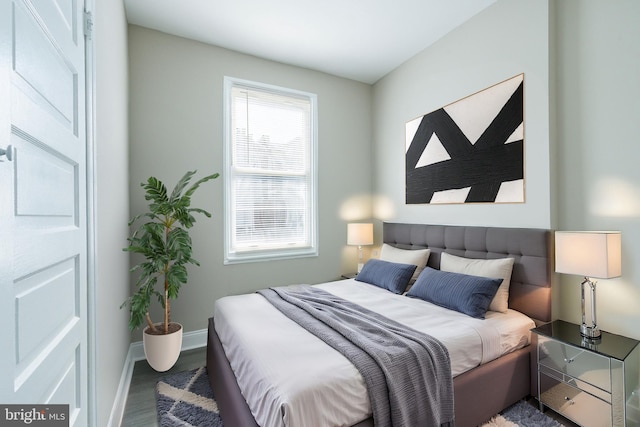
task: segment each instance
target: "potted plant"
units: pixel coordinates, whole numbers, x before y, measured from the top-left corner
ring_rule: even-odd
[[[129,307],[130,313],[129,329],[134,330],[146,322],[146,326],[143,332],[143,343],[146,357],[150,365],[156,370],[162,372],[171,368],[178,359],[182,343],[182,326],[178,323],[171,323],[171,300],[177,298],[181,286],[187,282],[187,264],[199,265],[198,261],[192,257],[192,242],[188,231],[196,221],[193,214],[201,214],[211,218],[210,213],[202,209],[191,207],[191,197],[202,183],[219,177],[217,173],[205,177],[188,186],[196,171],[188,171],[178,182],[172,192],[168,194],[165,185],[155,177],[148,178],[147,182],[141,184],[145,191],[145,200],[149,201],[148,212],[137,215],[129,222],[130,226],[142,219],[141,223],[128,239],[129,245],[123,250],[142,255],[145,259],[130,269],[137,274],[136,291],[121,305]],[[150,301],[156,298],[164,309],[164,320],[160,323],[154,323],[149,313]]]

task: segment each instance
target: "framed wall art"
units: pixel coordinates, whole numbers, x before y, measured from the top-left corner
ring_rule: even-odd
[[[406,204],[469,203],[524,203],[524,137],[523,94],[524,74],[520,74],[406,123],[405,127],[406,137]]]

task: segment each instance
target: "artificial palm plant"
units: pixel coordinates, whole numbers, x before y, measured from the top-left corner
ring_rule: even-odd
[[[186,266],[189,264],[200,265],[198,261],[192,257],[192,241],[188,231],[196,221],[194,214],[201,214],[211,218],[210,213],[202,209],[191,207],[191,197],[201,184],[218,177],[218,173],[207,176],[188,186],[196,171],[188,171],[178,182],[170,195],[162,182],[154,177],[148,178],[147,182],[141,184],[145,191],[145,200],[149,201],[148,212],[137,215],[129,222],[130,226],[142,219],[144,220],[128,239],[129,245],[124,250],[142,255],[145,260],[131,268],[131,272],[137,272],[136,290],[120,307],[128,306],[130,310],[129,329],[134,330],[146,321],[149,328],[147,333],[156,334],[170,334],[171,300],[177,298],[181,286],[187,282],[188,275]],[[164,319],[162,327],[158,327],[151,319],[149,312],[151,301],[155,296],[164,309]],[[162,289],[158,289],[157,284],[160,278],[163,284]]]

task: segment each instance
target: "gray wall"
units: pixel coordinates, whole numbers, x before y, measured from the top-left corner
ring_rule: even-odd
[[[640,339],[640,269],[638,262],[640,255],[640,138],[640,10],[640,2],[633,0],[619,0],[604,2],[596,0],[564,0],[555,2],[556,40],[555,72],[557,76],[557,171],[559,230],[620,230],[622,234],[622,278],[600,281],[597,288],[598,323],[603,329]],[[561,275],[559,304],[562,319],[580,323],[580,276]]]
[[[95,250],[96,256],[95,289],[95,334],[91,335],[96,347],[96,377],[89,380],[96,382],[97,426],[107,425],[130,343],[127,312],[118,308],[129,294],[129,260],[127,254],[121,250],[128,234],[129,205],[128,200],[128,115],[127,25],[122,3],[110,0],[95,0],[95,21],[94,30],[95,56],[95,137],[96,179],[94,186],[96,197],[96,233]]]
[[[225,295],[247,293],[266,286],[296,283],[313,283],[337,279],[341,274],[355,269],[355,248],[346,246],[346,225],[349,221],[371,219],[369,196],[372,188],[371,151],[371,86],[317,72],[264,60],[135,26],[129,26],[130,103],[130,199],[132,215],[140,212],[146,207],[140,183],[152,174],[172,186],[186,170],[196,169],[201,173],[222,172],[223,168],[223,79],[224,75],[311,92],[318,94],[319,140],[318,154],[319,257],[223,266],[223,177],[205,184],[194,197],[194,205],[213,212],[212,220],[200,219],[193,229],[194,255],[202,264],[189,270],[189,283],[181,289],[180,297],[172,305],[172,320],[182,322],[186,331],[205,329],[215,300]],[[139,340],[142,334],[137,330],[133,340]]]

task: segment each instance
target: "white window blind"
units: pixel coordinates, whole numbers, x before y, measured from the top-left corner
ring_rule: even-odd
[[[262,259],[317,255],[315,226],[316,222],[315,195],[315,95],[235,79],[227,78],[225,84],[227,102],[226,163],[226,215],[228,236],[226,240],[225,263]]]

